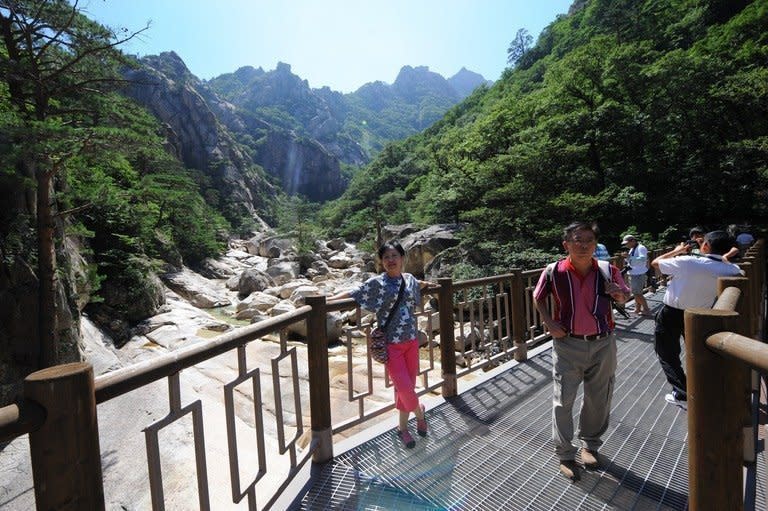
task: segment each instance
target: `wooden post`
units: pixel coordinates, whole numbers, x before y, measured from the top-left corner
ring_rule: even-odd
[[[754,245],[750,254],[756,259],[754,264],[756,271],[757,290],[758,292],[755,301],[757,306],[755,317],[757,318],[759,330],[762,326],[763,312],[764,310],[762,306],[763,291],[766,280],[766,270],[765,247],[763,240],[761,240]]]
[[[738,288],[740,292],[740,296],[733,309],[738,314],[739,318],[738,322],[734,329],[729,331],[737,333],[746,337],[753,337],[751,330],[753,312],[752,308],[753,296],[752,283],[745,277],[720,277],[717,284],[718,288],[718,295],[722,294],[724,290],[730,287]],[[749,410],[748,401],[744,418],[744,424],[750,424],[751,419]],[[747,391],[751,391],[750,378],[746,378],[745,383]],[[745,375],[750,371],[745,367]]]
[[[313,308],[307,320],[308,364],[312,436],[318,443],[318,448],[313,454],[313,463],[324,463],[333,459],[333,450],[330,396],[326,308],[326,296],[307,296],[304,302]]]
[[[754,311],[756,311],[758,307],[754,302],[753,298],[758,295],[757,290],[757,281],[755,277],[755,271],[753,263],[754,259],[753,257],[749,257],[743,259],[738,265],[743,272],[746,278],[749,279],[748,292],[749,298],[745,301],[749,302],[747,306],[750,310],[750,323],[748,332],[742,334],[751,337],[756,337],[759,330],[758,320],[754,316]]]
[[[760,312],[763,284],[761,268],[757,257],[753,256],[749,256],[743,259],[745,264],[751,264],[751,268],[747,275],[750,278],[752,298],[752,333],[749,337],[759,338],[761,329],[760,316]]]
[[[452,397],[457,395],[456,359],[455,352],[453,299],[452,278],[439,278],[438,281],[440,288],[438,292],[438,304],[439,312],[441,365],[443,381],[442,388],[442,394],[444,398]]]
[[[42,426],[29,434],[36,504],[38,510],[67,509],[105,510],[93,369],[90,364],[79,362],[50,367],[31,374],[24,380],[24,398],[37,402],[46,410],[46,418]]]
[[[748,463],[754,463],[756,459],[755,455],[757,438],[752,423],[751,401],[753,392],[759,392],[759,373],[744,365],[738,376],[738,381],[733,381],[734,385],[740,382],[745,386],[738,394],[734,394],[732,399],[744,399],[741,412],[744,439],[743,450],[743,462]],[[722,294],[724,290],[730,287],[737,287],[741,292],[733,310],[739,314],[738,328],[734,332],[744,336],[750,336],[749,332],[751,323],[752,310],[751,291],[752,285],[746,277],[720,277],[717,283],[718,295]]]
[[[743,510],[742,482],[743,434],[743,409],[744,399],[740,395],[745,387],[739,376],[744,374],[743,364],[720,357],[705,346],[706,337],[721,331],[737,331],[740,316],[732,311],[709,309],[689,309],[684,312],[687,378],[689,463],[689,508],[695,510]]]
[[[510,289],[512,312],[512,338],[515,349],[514,358],[517,362],[527,360],[527,344],[524,337],[524,333],[526,329],[526,322],[524,309],[525,289],[523,282],[521,269],[513,269],[512,272],[511,291]]]

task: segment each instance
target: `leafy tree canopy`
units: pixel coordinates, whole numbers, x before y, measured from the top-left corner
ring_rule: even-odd
[[[558,18],[544,30],[535,45],[527,49],[524,32],[518,32],[511,45],[516,63],[492,88],[477,91],[425,132],[385,148],[371,164],[355,175],[346,194],[322,211],[337,234],[365,237],[372,231],[375,205],[391,204],[387,214],[400,221],[439,223],[458,221],[469,225],[463,232],[465,247],[484,247],[489,255],[559,250],[559,229],[576,217],[598,221],[608,248],[617,251],[621,234],[631,227],[635,232],[656,233],[645,241],[651,244],[674,241],[692,225],[765,224],[768,183],[768,66],[768,1],[689,0],[676,2],[657,0],[588,0],[568,16]]]

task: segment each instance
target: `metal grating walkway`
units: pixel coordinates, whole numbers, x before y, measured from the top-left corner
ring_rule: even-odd
[[[406,450],[391,429],[337,456],[319,470],[307,493],[295,507],[304,510],[603,510],[687,510],[687,426],[685,412],[664,402],[663,396],[669,390],[653,350],[653,318],[633,318],[627,321],[619,318],[618,365],[610,426],[600,453],[609,461],[601,471],[583,472],[581,481],[574,484],[559,473],[551,442],[551,352],[549,348],[426,412],[431,432],[425,440],[418,436],[415,449]],[[651,307],[658,308],[662,293],[649,297]],[[581,393],[574,408],[580,410]]]

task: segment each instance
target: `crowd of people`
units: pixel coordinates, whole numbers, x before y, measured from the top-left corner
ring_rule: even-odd
[[[611,263],[611,257],[605,245],[598,242],[599,230],[594,223],[574,222],[563,229],[562,244],[565,256],[542,270],[533,293],[534,302],[542,322],[552,336],[552,438],[561,473],[573,481],[579,481],[582,469],[598,469],[604,461],[601,456],[602,437],[608,429],[617,360],[616,334],[613,310],[633,298],[636,315],[655,318],[655,352],[670,388],[664,399],[671,404],[687,410],[686,376],[681,357],[684,309],[696,307],[711,307],[715,303],[718,277],[740,275],[742,270],[734,263],[755,240],[748,231],[735,229],[706,231],[700,227],[693,227],[681,242],[671,250],[650,260],[648,250],[634,233],[621,238],[623,268]],[[352,298],[362,307],[373,312],[386,335],[387,367],[394,389],[394,399],[399,419],[395,433],[406,448],[414,448],[416,443],[408,427],[409,415],[415,415],[417,435],[426,436],[428,431],[425,410],[414,389],[419,368],[419,350],[416,311],[421,302],[421,291],[434,285],[403,271],[405,251],[397,241],[389,241],[379,248],[378,255],[384,271],[353,290],[335,295],[330,300]],[[662,306],[654,314],[644,296],[649,271],[666,275],[668,279]],[[578,417],[578,430],[574,431],[573,409],[578,391],[583,384],[583,398]]]

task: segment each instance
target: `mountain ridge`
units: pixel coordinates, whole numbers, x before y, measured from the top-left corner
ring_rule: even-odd
[[[279,62],[273,70],[244,66],[233,72],[220,75],[204,82],[212,90],[241,110],[281,127],[316,140],[343,163],[358,166],[366,164],[388,143],[417,133],[435,122],[451,107],[468,95],[467,91],[489,83],[480,74],[460,72],[448,79],[430,71],[427,66],[403,66],[393,84],[387,84],[381,81],[368,82],[351,93],[342,93],[326,87],[311,88],[307,80],[293,74],[290,64]]]

